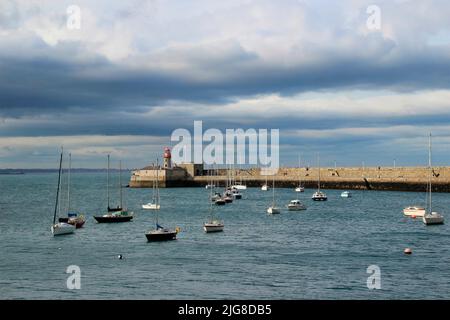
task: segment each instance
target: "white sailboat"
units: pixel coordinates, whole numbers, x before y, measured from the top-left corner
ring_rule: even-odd
[[[54,236],[68,234],[70,234],[74,232],[76,228],[75,225],[69,224],[65,222],[56,222],[57,212],[60,212],[60,198],[61,180],[62,164],[63,150],[61,150],[60,161],[58,177],[58,183],[56,199],[54,211],[53,223],[51,227],[51,231],[53,235]]]
[[[327,199],[327,195],[323,192],[320,189],[320,180],[321,176],[320,171],[320,158],[318,154],[318,190],[313,194],[312,199],[315,201],[326,201]]]
[[[241,159],[238,170],[239,170],[239,177],[240,181],[238,182],[236,182],[236,178],[233,185],[232,184],[232,188],[234,188],[238,190],[246,190],[247,188],[247,186],[243,183],[242,179],[241,168],[240,164],[242,163],[242,158],[239,159]]]
[[[268,183],[267,180],[267,174],[266,176],[266,181],[265,183],[261,188],[262,191],[268,191],[269,189]]]
[[[299,192],[301,193],[305,191],[305,189],[302,185],[301,180],[301,176],[299,171],[299,184],[295,189],[295,192]],[[300,171],[301,165],[301,158],[299,155],[299,169]]]
[[[345,191],[341,193],[341,197],[344,198],[351,198],[352,196],[351,192],[349,191]]]
[[[274,180],[275,175],[273,175],[273,184],[272,188],[273,190],[273,194],[272,205],[267,209],[267,213],[270,214],[280,214],[281,212],[280,208],[277,207],[275,201],[275,178]]]
[[[203,224],[203,228],[206,233],[221,232],[222,232],[224,228],[224,224],[223,221],[216,219],[214,216],[213,202],[209,201],[210,203],[210,215],[208,221]],[[211,189],[209,197],[211,199],[213,196],[213,190]]]
[[[428,194],[428,211],[422,218],[424,224],[427,225],[435,225],[444,224],[444,216],[441,214],[437,212],[433,212],[432,205],[432,179],[433,173],[432,164],[431,141],[432,137],[430,133],[429,138],[429,171]]]
[[[153,187],[152,202],[142,205],[142,208],[146,210],[160,210],[160,202],[159,183],[159,165],[157,160],[157,170],[156,179],[154,179],[153,183]]]

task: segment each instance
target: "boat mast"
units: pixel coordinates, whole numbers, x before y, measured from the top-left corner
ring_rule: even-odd
[[[68,181],[67,183],[68,187],[68,191],[67,208],[67,212],[70,213],[70,188],[71,170],[71,153],[69,153],[69,160],[68,177]]]
[[[212,222],[213,218],[213,203],[211,199],[212,199],[213,195],[213,187],[214,189],[213,185],[214,181],[213,179],[213,175],[211,173],[211,181],[210,194],[209,198],[210,208],[210,219]]]
[[[156,185],[158,184],[159,176],[159,168],[158,157],[157,159],[157,164],[156,169],[157,167],[156,181]],[[159,210],[155,210],[157,211],[156,214],[156,229],[158,229],[159,221]],[[156,203],[157,205],[160,203]]]
[[[430,132],[429,137],[429,213],[432,214],[432,136]]]
[[[321,179],[320,170],[320,154],[318,154],[317,158],[318,156],[318,192],[320,192],[320,177]]]
[[[301,165],[301,155],[299,155],[299,187],[301,187],[301,171],[300,173]]]
[[[120,202],[120,208],[123,209],[123,205],[122,188],[122,183],[121,179],[122,169],[122,163],[120,159],[119,164],[119,186]]]
[[[108,211],[110,208],[110,202],[109,185],[109,178],[110,162],[110,156],[108,153],[107,158],[107,197]]]
[[[273,198],[272,207],[275,207],[275,181],[274,177],[275,179],[275,174],[273,174],[273,189],[272,187],[273,191]]]
[[[157,169],[156,186],[156,202],[157,206],[159,205],[160,201],[159,184],[159,160],[157,157]]]
[[[53,225],[55,225],[56,220],[56,216],[58,207],[60,189],[61,177],[62,160],[63,154],[63,148],[61,148],[60,160],[58,178],[58,183],[56,199],[54,211]]]

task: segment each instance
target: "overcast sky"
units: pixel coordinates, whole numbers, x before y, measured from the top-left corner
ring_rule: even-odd
[[[111,152],[114,158],[124,160],[128,167],[141,167],[152,161],[165,145],[170,145],[170,133],[177,128],[192,129],[194,120],[203,120],[204,128],[280,128],[280,163],[296,166],[299,153],[307,163],[314,164],[315,153],[320,152],[323,165],[362,165],[392,165],[395,158],[398,165],[424,165],[427,160],[427,134],[431,131],[434,136],[434,160],[436,165],[450,165],[450,2],[442,0],[391,0],[303,1],[295,0],[187,1],[161,0],[137,1],[23,0],[0,0],[0,168],[55,168],[60,144],[72,151],[74,167],[104,167],[106,153]],[[81,10],[81,29],[67,28],[67,7],[77,5]],[[376,4],[381,10],[380,29],[367,28],[368,5]]]

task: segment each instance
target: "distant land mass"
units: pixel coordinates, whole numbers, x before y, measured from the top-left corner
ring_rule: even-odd
[[[58,172],[58,169],[12,169],[6,168],[8,169],[0,169],[0,175],[17,175],[35,173],[49,173]],[[92,173],[105,172],[108,170],[105,168],[92,169],[88,168],[73,168],[71,169],[72,173]],[[119,172],[119,170],[117,169],[110,169],[110,172]],[[122,171],[130,171],[133,169],[122,169]],[[63,169],[66,170],[68,169]]]

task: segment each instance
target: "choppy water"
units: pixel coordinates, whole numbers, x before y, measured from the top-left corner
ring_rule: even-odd
[[[423,204],[424,193],[354,191],[351,199],[340,199],[340,191],[328,190],[329,202],[316,203],[309,199],[314,190],[308,190],[299,197],[309,206],[306,212],[284,212],[277,216],[267,216],[266,209],[271,200],[271,193],[253,189],[244,190],[244,199],[218,209],[219,216],[225,221],[225,232],[220,234],[205,234],[201,228],[208,211],[207,192],[204,188],[161,189],[162,207],[160,217],[162,224],[169,227],[179,226],[182,230],[177,241],[162,243],[147,243],[144,233],[154,225],[153,213],[141,210],[140,205],[149,200],[151,191],[147,189],[126,189],[128,206],[136,215],[133,222],[118,224],[97,224],[92,216],[103,212],[106,205],[104,174],[74,174],[72,189],[73,206],[85,212],[88,217],[85,227],[68,236],[52,237],[50,230],[54,205],[56,174],[27,174],[15,176],[0,176],[0,241],[1,245],[0,274],[0,298],[55,299],[353,299],[450,298],[450,194],[435,194],[436,208],[446,213],[447,225],[425,227],[421,221],[403,218],[401,211],[404,206],[412,204]],[[82,273],[81,290],[68,290],[66,286],[66,269],[68,265],[79,265]],[[381,268],[381,290],[369,290],[366,285],[368,266],[376,264]],[[277,189],[277,197],[282,205],[297,196],[291,189]],[[402,253],[405,247],[413,248],[413,255],[407,256]],[[117,254],[123,254],[124,260],[117,259]]]

